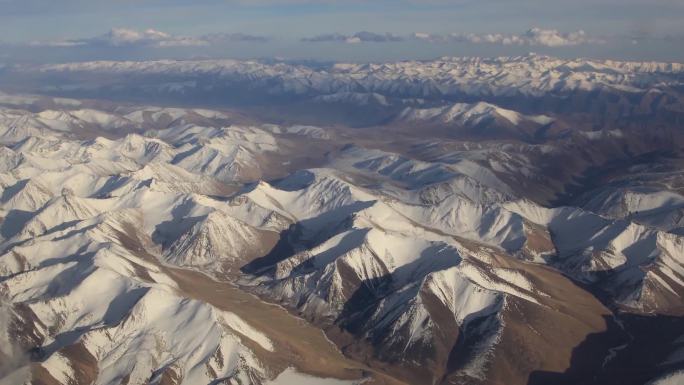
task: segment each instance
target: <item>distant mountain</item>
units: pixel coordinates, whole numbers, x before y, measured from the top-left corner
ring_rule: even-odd
[[[431,61],[411,61],[371,64],[337,64],[325,66],[310,66],[280,62],[239,61],[233,60],[122,62],[105,61],[17,67],[7,71],[0,79],[0,85],[10,86],[19,83],[24,91],[28,86],[37,91],[68,95],[138,100],[152,96],[160,100],[192,102],[203,104],[244,106],[248,105],[275,106],[281,114],[308,115],[311,120],[333,120],[361,125],[371,125],[384,122],[407,107],[424,108],[425,104],[464,103],[486,102],[527,115],[564,114],[586,122],[589,126],[651,122],[681,124],[683,111],[681,83],[684,79],[684,67],[677,63],[603,61],[579,59],[569,60],[531,54],[526,56],[491,58],[443,58]],[[331,106],[323,115],[310,106],[323,104]],[[357,106],[357,113],[350,113],[349,105]]]

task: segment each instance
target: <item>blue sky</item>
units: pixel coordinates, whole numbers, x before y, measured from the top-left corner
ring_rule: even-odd
[[[8,47],[0,60],[13,59],[55,61],[107,58],[190,57],[281,57],[300,59],[375,61],[432,57],[444,55],[504,55],[537,52],[563,56],[577,56],[684,61],[684,1],[680,0],[544,0],[326,0],[194,0],[0,0],[0,39]],[[142,32],[150,28],[176,37],[196,37],[217,33],[242,34],[267,37],[270,41],[263,43],[227,41],[185,47],[152,45],[144,38],[145,50],[130,43],[127,47],[103,47],[101,37],[116,28]],[[527,31],[534,27],[567,35],[582,30],[587,38],[562,46],[551,46],[525,38]],[[358,42],[352,38],[359,30],[404,37],[401,42]],[[300,39],[336,33],[349,39],[312,43]],[[416,32],[440,36],[456,34],[462,38],[421,40],[406,38]],[[79,44],[54,44],[48,49],[40,44],[78,40]],[[492,39],[494,33],[502,36]]]

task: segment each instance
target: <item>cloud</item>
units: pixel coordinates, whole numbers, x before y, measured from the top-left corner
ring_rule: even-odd
[[[309,38],[301,39],[305,42],[339,42],[351,44],[366,42],[397,42],[406,40],[403,37],[388,33],[382,34],[364,31],[363,32],[359,32],[352,35],[346,35],[334,33],[335,34],[324,34]]]
[[[589,37],[583,30],[567,33],[563,33],[553,29],[544,29],[534,27],[522,34],[512,34],[490,33],[483,34],[465,33],[454,33],[446,36],[440,35],[433,35],[425,33],[417,33],[413,34],[413,39],[435,42],[464,42],[478,44],[515,45],[522,46],[536,46],[555,47],[572,46],[584,44],[597,44],[605,42],[600,39]]]
[[[212,44],[217,44],[229,42],[257,42],[262,43],[267,42],[271,40],[270,38],[264,36],[244,34],[242,33],[212,33],[214,34],[203,35],[202,39]]]
[[[256,36],[239,33],[217,33],[195,37],[174,35],[153,29],[149,29],[142,31],[124,28],[114,28],[105,34],[95,37],[78,39],[32,42],[31,46],[56,47],[78,47],[82,46],[89,47],[147,47],[158,48],[181,47],[191,47],[206,46],[226,43],[231,42],[263,42],[268,41],[268,38],[261,36]]]
[[[349,44],[367,42],[383,43],[388,42],[398,42],[410,40],[428,41],[436,43],[465,42],[475,44],[491,44],[513,46],[534,46],[557,47],[602,43],[603,41],[589,36],[582,30],[566,33],[553,29],[544,29],[535,27],[521,34],[486,33],[482,34],[468,33],[454,33],[447,35],[437,35],[418,32],[408,36],[403,36],[387,33],[360,32],[350,35],[336,33],[320,35],[302,39],[303,42],[337,42]]]

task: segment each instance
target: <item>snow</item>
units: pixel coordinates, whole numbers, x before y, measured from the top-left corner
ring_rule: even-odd
[[[262,348],[272,352],[274,351],[274,347],[269,338],[252,327],[238,316],[232,313],[225,312],[221,315],[223,320],[228,326],[230,328],[253,341],[257,342]]]
[[[343,209],[359,202],[368,202],[373,201],[375,197],[337,176],[337,172],[330,169],[311,169],[297,172],[279,182],[277,186],[272,186],[264,182],[257,184],[254,189],[244,194],[250,199],[260,206],[276,212],[286,217],[302,220],[318,216],[322,213]]]
[[[492,173],[476,163],[463,159],[453,162],[424,162],[390,152],[356,146],[350,146],[342,151],[340,155],[330,162],[329,167],[352,173],[362,173],[383,184],[381,189],[409,202],[419,202],[426,199],[434,201],[439,201],[452,194],[457,194],[476,202],[505,201],[507,195],[512,193],[510,188]],[[405,187],[414,190],[408,194],[404,191]]]
[[[507,283],[527,291],[532,292],[535,290],[531,282],[520,272],[515,270],[499,268],[493,269],[493,274],[499,278],[503,279]]]
[[[265,382],[265,385],[339,385],[358,385],[361,383],[357,381],[340,380],[329,378],[323,378],[315,377],[297,372],[294,368],[288,368],[281,373],[273,380]]]
[[[677,227],[680,214],[684,208],[684,196],[672,191],[650,191],[646,189],[619,189],[607,188],[594,196],[583,208],[611,218],[628,218],[658,229],[669,231]]]
[[[105,113],[101,111],[86,109],[81,110],[70,111],[71,115],[85,122],[97,125],[105,129],[118,129],[131,123],[116,115]]]
[[[277,126],[279,125],[268,124],[261,127],[266,130],[275,134],[288,134],[295,135],[304,136],[317,139],[330,139],[331,137],[330,133],[325,129],[320,127],[312,126],[301,125],[287,126]]]
[[[42,367],[46,369],[51,376],[60,383],[68,384],[75,376],[75,373],[71,365],[70,361],[59,353],[57,353],[50,356],[46,361],[41,364]]]
[[[475,265],[468,263],[462,263],[457,268],[461,274],[474,283],[481,287],[495,292],[504,293],[526,300],[533,303],[540,304],[539,300],[534,296],[523,291],[526,289],[512,284],[517,280],[523,282],[522,286],[529,286],[525,279],[514,275],[515,278],[512,282],[495,280],[494,277],[490,276]]]
[[[220,325],[217,312],[209,306],[198,301],[181,299],[165,291],[152,289],[146,293],[131,311],[130,321],[108,329],[101,329],[86,335],[86,345],[100,359],[102,372],[97,383],[105,384],[122,375],[129,373],[132,381],[146,380],[155,368],[173,363],[183,374],[183,384],[205,383],[211,380],[203,364],[210,365],[221,376],[227,376],[238,370],[239,361],[243,359],[253,368],[258,371],[260,367],[251,353],[233,336],[227,333]],[[219,351],[224,360],[210,364]],[[130,355],[134,360],[120,358]]]
[[[512,110],[502,108],[492,104],[481,102],[476,104],[458,103],[442,107],[430,108],[407,108],[403,110],[398,119],[405,121],[429,121],[473,127],[485,122],[493,120],[497,118],[502,118],[512,125],[517,125],[527,122],[543,125],[549,124],[555,120],[550,117],[541,115],[533,116],[524,115]]]
[[[377,93],[364,93],[342,92],[332,94],[319,96],[314,99],[318,101],[328,103],[348,103],[362,106],[372,104],[377,104],[383,106],[389,106],[389,104],[386,97]]]
[[[678,371],[671,373],[649,382],[647,385],[676,385],[681,384],[684,380],[684,371]]]
[[[670,63],[602,61],[580,59],[564,59],[535,55],[513,57],[484,58],[445,58],[429,61],[408,61],[370,65],[338,63],[327,70],[282,63],[267,63],[252,61],[220,60],[203,60],[128,62],[109,62],[105,61],[59,64],[41,66],[38,70],[47,73],[75,72],[114,75],[151,75],[211,77],[218,83],[251,79],[256,83],[269,84],[268,92],[299,95],[310,94],[324,95],[329,99],[366,103],[373,102],[382,104],[388,95],[399,94],[414,97],[445,97],[457,95],[488,96],[542,95],[551,92],[562,92],[604,90],[617,90],[635,92],[658,88],[652,85],[676,82],[682,71],[682,64]],[[176,92],[185,88],[198,86],[194,80],[159,85],[164,92]],[[361,94],[348,91],[359,88],[365,91]]]
[[[210,212],[205,218],[199,219],[190,229],[181,234],[173,234],[170,238],[175,238],[164,253],[167,262],[178,266],[193,267],[200,267],[209,271],[223,271],[223,265],[227,262],[237,262],[238,265],[245,262],[240,259],[247,257],[249,251],[254,249],[258,250],[263,235],[259,230],[218,211]],[[196,218],[183,218],[193,222]]]
[[[468,316],[474,314],[479,313],[487,309],[492,309],[489,311],[496,311],[495,307],[499,305],[502,298],[501,294],[484,288],[472,282],[468,276],[463,274],[464,270],[458,267],[454,267],[437,273],[432,274],[427,281],[426,285],[432,292],[436,293],[442,302],[450,308],[458,322],[463,324]]]

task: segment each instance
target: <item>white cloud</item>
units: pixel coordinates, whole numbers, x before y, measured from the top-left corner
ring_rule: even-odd
[[[512,34],[490,33],[483,34],[465,33],[456,33],[444,36],[442,35],[432,35],[424,33],[415,33],[412,38],[435,42],[447,42],[451,41],[460,42],[467,42],[475,44],[487,44],[541,46],[552,47],[571,46],[583,44],[595,44],[602,43],[602,40],[590,37],[582,30],[568,33],[563,33],[553,29],[544,29],[534,27],[522,34]]]
[[[362,32],[358,32],[352,35],[345,35],[336,33],[319,35],[314,37],[301,39],[305,42],[341,42],[351,44],[366,42],[396,42],[405,40],[403,37],[388,33],[382,34],[364,31]]]
[[[30,44],[36,46],[61,47],[96,46],[115,47],[150,47],[157,48],[207,46],[221,43],[242,41],[255,42],[259,42],[268,41],[266,37],[248,35],[239,33],[230,34],[226,33],[220,33],[194,37],[174,35],[153,29],[149,29],[142,31],[133,29],[121,28],[115,28],[103,35],[91,38],[49,41],[37,41]]]
[[[200,37],[204,40],[212,44],[216,44],[228,42],[268,42],[270,38],[263,36],[257,35],[253,35],[241,33],[213,33]]]
[[[417,32],[407,37],[386,33],[382,34],[370,32],[361,32],[351,35],[347,35],[336,33],[319,35],[301,40],[305,42],[338,42],[351,44],[365,42],[393,42],[404,41],[409,39],[439,43],[454,42],[466,42],[476,44],[486,44],[557,47],[600,43],[604,41],[589,36],[582,30],[566,33],[553,29],[532,28],[521,34],[485,33],[481,34],[469,33],[455,33],[447,35],[437,35],[421,32]]]
[[[143,31],[121,28],[113,29],[102,37],[90,41],[100,42],[113,46],[144,45],[149,45],[162,47],[185,46],[199,46],[209,44],[203,39],[181,36],[174,36],[157,30],[151,29]]]

